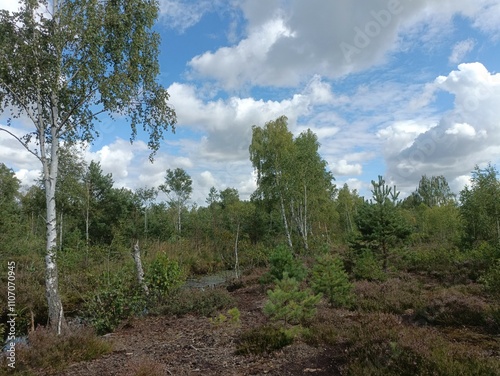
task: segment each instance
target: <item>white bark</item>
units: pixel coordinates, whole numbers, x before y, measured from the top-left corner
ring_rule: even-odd
[[[285,208],[284,203],[283,197],[280,195],[281,212],[283,221],[284,223],[285,231],[289,247],[291,248],[289,249],[293,249],[293,246],[291,236],[289,229],[288,222],[286,216]]]
[[[147,295],[149,294],[149,290],[144,280],[144,272],[142,264],[140,252],[139,242],[138,239],[133,247],[133,256],[136,266],[138,282],[145,292],[146,296]]]
[[[237,230],[236,234],[235,247],[235,273],[236,279],[239,279],[240,277],[239,265],[238,250],[239,233],[240,229],[240,222],[238,222]]]

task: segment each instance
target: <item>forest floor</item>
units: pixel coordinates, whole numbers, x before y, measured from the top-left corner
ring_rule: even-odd
[[[267,318],[261,313],[266,297],[265,289],[257,283],[246,283],[243,287],[231,293],[240,312],[240,326],[227,322],[216,325],[205,316],[188,315],[177,317],[154,316],[130,319],[116,331],[105,336],[113,344],[113,351],[101,358],[86,362],[80,362],[72,365],[61,374],[66,376],[145,375],[232,375],[340,375],[339,366],[330,355],[332,349],[321,347],[314,347],[297,340],[291,345],[270,354],[258,355],[235,355],[238,338],[242,332],[267,322]]]

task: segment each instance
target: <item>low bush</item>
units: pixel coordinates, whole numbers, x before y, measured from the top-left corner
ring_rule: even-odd
[[[145,276],[145,281],[148,287],[150,293],[154,299],[160,300],[166,298],[180,287],[184,283],[186,278],[178,263],[169,259],[166,255],[159,255],[147,266]]]
[[[398,314],[403,314],[408,309],[417,310],[423,306],[422,290],[421,283],[409,277],[407,278],[392,278],[384,282],[367,281],[365,280],[355,282],[353,291],[355,296],[355,307],[360,310],[366,312],[382,312]]]
[[[272,326],[262,326],[260,327],[251,329],[242,333],[237,344],[236,354],[240,355],[257,354],[268,353],[282,348],[293,343],[294,337],[290,332],[283,328],[279,328]]]
[[[59,372],[70,364],[76,362],[94,359],[111,352],[112,348],[110,343],[96,336],[94,332],[89,328],[81,328],[73,329],[69,334],[58,335],[52,331],[43,327],[39,327],[34,331],[29,334],[28,341],[29,345],[17,348],[16,371],[20,373],[24,372],[28,374],[32,371],[37,374],[54,374]]]
[[[228,309],[234,306],[234,300],[230,294],[224,289],[209,289],[205,290],[187,289],[182,289],[171,296],[168,300],[163,302],[160,306],[155,309],[158,313],[168,315],[177,315],[181,316],[190,313],[197,314],[208,317],[212,316],[217,312],[224,309]]]
[[[479,281],[483,284],[486,290],[491,294],[495,296],[500,297],[500,259],[498,259],[488,270],[484,275],[480,277]]]
[[[473,296],[462,293],[456,288],[449,288],[430,293],[424,308],[418,313],[422,316],[431,324],[445,326],[483,326],[487,324],[490,311],[490,306],[477,296]]]
[[[147,304],[147,300],[143,290],[138,286],[133,278],[134,274],[124,270],[120,273],[116,273],[109,281],[103,281],[99,287],[86,298],[83,310],[83,316],[87,318],[98,334],[104,334],[112,331],[124,320],[132,316],[141,314],[146,311]]]

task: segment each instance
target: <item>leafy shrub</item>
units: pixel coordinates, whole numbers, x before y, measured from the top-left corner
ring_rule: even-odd
[[[254,328],[242,333],[237,345],[236,354],[240,355],[255,354],[270,352],[280,349],[292,343],[294,339],[290,332],[283,328],[277,328],[273,326],[261,326],[263,327]]]
[[[169,259],[166,255],[159,255],[148,267],[145,276],[145,280],[150,292],[155,298],[160,299],[167,297],[184,283],[185,278],[178,263]]]
[[[380,263],[375,256],[371,251],[365,251],[356,259],[353,271],[354,274],[357,279],[364,279],[374,281],[384,281],[387,277],[383,271]]]
[[[322,294],[314,295],[310,289],[300,290],[299,282],[293,278],[288,277],[287,273],[284,273],[282,280],[278,281],[274,290],[268,290],[267,294],[269,298],[264,307],[264,313],[269,316],[275,321],[284,321],[285,326],[288,324],[295,325],[304,323],[312,319],[316,313],[316,306],[319,302]]]
[[[219,289],[198,290],[194,289],[182,289],[173,295],[158,308],[159,313],[167,315],[182,315],[190,313],[200,314],[207,317],[213,316],[218,310],[227,309],[234,305],[234,300],[230,294],[225,290]]]
[[[124,274],[120,273],[114,276],[112,280],[100,287],[94,292],[90,294],[84,305],[84,313],[99,335],[113,331],[123,320],[135,315],[143,313],[146,308],[146,299],[142,290],[129,279],[126,278]]]
[[[352,289],[352,285],[349,281],[348,276],[344,269],[342,261],[337,257],[333,257],[329,255],[326,255],[319,258],[312,271],[312,287],[315,292],[324,294],[332,305],[347,307],[351,306],[353,302]]]
[[[493,295],[500,296],[500,259],[498,259],[493,265],[479,280],[484,286],[487,291]]]
[[[275,248],[271,253],[269,257],[270,269],[269,273],[263,276],[262,282],[266,283],[282,279],[285,272],[291,278],[301,281],[304,279],[307,273],[305,267],[299,260],[295,258],[291,250],[286,246],[282,245]]]

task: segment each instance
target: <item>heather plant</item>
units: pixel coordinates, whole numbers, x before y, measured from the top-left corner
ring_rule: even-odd
[[[349,307],[352,305],[353,301],[352,289],[353,287],[345,270],[341,259],[337,257],[326,255],[319,258],[312,271],[312,287],[315,292],[324,294],[324,295],[332,305],[342,307]]]

